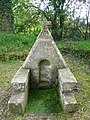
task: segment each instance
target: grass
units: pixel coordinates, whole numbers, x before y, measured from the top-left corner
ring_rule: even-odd
[[[56,42],[59,49],[62,53],[72,54],[73,55],[80,58],[80,59],[84,59],[86,62],[90,63],[90,39],[83,41],[82,40],[80,41],[66,40],[67,41]]]
[[[29,35],[19,34],[12,34],[0,33],[0,61],[13,60],[14,58],[14,60],[18,59],[22,59],[25,58],[30,50],[36,39],[37,38],[33,35],[27,34]]]
[[[78,82],[80,86],[80,90],[81,89],[79,93],[76,93],[76,98],[78,102],[80,105],[80,110],[75,113],[74,112],[74,116],[77,118],[74,120],[89,120],[90,118],[90,94],[89,96],[90,92],[90,66],[86,64],[85,63],[84,61],[77,58],[75,59],[74,57],[73,59],[71,58],[67,59],[67,56],[65,59],[68,64],[69,67],[72,71]]]
[[[22,61],[18,60],[17,61],[13,60],[14,61],[3,62],[5,63],[0,62],[0,89],[3,89],[9,85],[11,80],[15,74],[16,72],[19,68],[22,63]]]
[[[59,48],[59,49],[66,48],[74,49],[74,51],[77,50],[90,51],[90,39],[86,40],[81,41],[83,40],[79,41],[75,41],[71,40],[61,41],[61,45],[59,41],[58,40],[57,44]]]
[[[26,48],[29,48],[29,50],[32,46],[34,42],[36,37],[34,35],[28,34],[27,35],[21,34],[14,34],[0,33],[0,45],[1,47],[0,48],[1,52],[12,52],[10,51],[14,52],[19,51],[26,50]]]
[[[0,61],[14,60],[12,59],[16,60],[18,59],[25,60],[26,57],[33,45],[36,39],[36,36],[35,36],[31,34],[12,34],[0,33]],[[60,41],[56,42],[57,45],[61,52],[64,53],[72,54],[79,57],[80,58],[88,59],[89,64],[90,62],[90,39],[86,40],[76,41],[70,40]]]
[[[28,112],[35,113],[58,113],[62,111],[62,107],[61,107],[58,94],[56,89],[54,87],[53,89],[39,90],[34,90],[32,89],[30,90],[29,103],[28,103],[26,111]]]

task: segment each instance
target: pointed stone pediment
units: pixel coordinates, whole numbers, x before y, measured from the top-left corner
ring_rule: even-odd
[[[50,84],[55,83],[55,81],[57,81],[58,72],[57,69],[61,69],[66,67],[67,66],[62,56],[55,43],[47,27],[43,27],[39,35],[38,36],[36,41],[34,45],[26,59],[23,65],[23,68],[26,69],[31,69],[32,77],[32,82],[36,83],[37,84],[38,84],[40,80],[39,79],[40,72],[39,70],[40,66],[39,65],[41,61],[46,60],[44,61],[49,61],[52,68],[51,76],[51,80],[54,81]]]
[[[41,32],[39,33],[41,34],[39,34],[37,39],[41,39],[44,40],[42,39],[46,40],[50,40],[48,39],[52,40],[53,40],[53,39],[47,27],[43,28],[42,28]]]
[[[35,66],[37,67],[38,66],[40,61],[43,60],[49,60],[52,65],[53,66],[59,68],[65,68],[66,66],[66,64],[62,56],[55,43],[48,29],[47,28],[43,28],[38,36],[36,41],[34,45],[26,59],[23,65],[23,68],[30,68],[30,69],[34,67]]]

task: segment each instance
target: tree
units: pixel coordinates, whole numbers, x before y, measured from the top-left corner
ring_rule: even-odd
[[[12,4],[11,0],[0,0],[0,31],[6,31],[10,32],[14,31],[14,21],[12,9]]]
[[[88,38],[86,37],[90,35],[87,33],[90,33],[89,26],[89,11],[86,18],[88,19],[82,18],[80,16],[82,8],[82,6],[86,4],[87,3],[86,0],[31,0],[36,2],[32,2],[29,0],[13,0],[13,9],[14,19],[15,29],[16,33],[33,33],[37,35],[41,28],[40,23],[42,17],[46,17],[48,21],[51,21],[51,26],[49,26],[49,28],[51,32],[54,39],[55,40],[61,40],[67,37],[74,38],[72,39],[83,38]],[[87,24],[86,26],[86,22],[87,20]],[[85,2],[82,2],[83,1]]]
[[[51,21],[51,25],[52,35],[54,39],[55,40],[59,40],[63,38],[64,23],[65,13],[64,7],[65,1],[66,0],[48,0],[46,4],[46,1],[45,0],[41,0],[37,2],[37,0],[35,3],[37,7],[41,12],[43,16],[47,18],[48,21]],[[43,8],[45,9],[41,9],[40,6],[42,6],[43,3]]]
[[[89,31],[89,27],[90,29],[89,24],[90,26],[89,21],[89,15],[90,13],[88,12],[87,16],[83,18],[82,19],[81,12],[84,6],[86,9],[88,2],[90,7],[90,5],[89,0],[33,0],[32,4],[33,3],[34,3],[33,5],[38,8],[39,11],[41,11],[42,15],[46,17],[47,19],[47,20],[51,21],[51,27],[52,35],[54,39],[54,40],[58,40],[62,39],[68,35],[70,35],[68,36],[74,38],[78,39],[80,38],[84,38],[86,39],[90,30]],[[85,21],[85,22],[83,21],[84,19]],[[67,34],[67,35],[65,34],[66,32]],[[87,22],[87,26],[86,24]],[[70,27],[69,25],[70,23]]]
[[[68,28],[67,31],[69,31],[69,37],[72,36],[74,40],[75,38],[78,39],[87,39],[89,35],[89,27],[90,23],[89,18],[90,20],[90,14],[89,16],[90,12],[90,4],[89,0],[72,0],[74,1],[70,0],[72,1],[70,5],[70,2],[68,5],[67,12],[66,10],[68,17],[68,25],[67,23]],[[64,31],[66,32],[65,28]],[[65,27],[66,29],[66,24]]]
[[[85,41],[89,36],[89,20],[90,8],[90,2],[87,2],[87,6],[86,17],[86,28],[85,37]]]
[[[33,34],[37,35],[41,28],[40,23],[40,14],[38,10],[36,9],[38,8],[33,7],[33,5],[28,1],[30,0],[17,0],[16,2],[16,0],[12,3],[14,4],[13,10],[14,16],[15,32],[18,33],[25,33],[23,34],[28,33],[35,33]]]

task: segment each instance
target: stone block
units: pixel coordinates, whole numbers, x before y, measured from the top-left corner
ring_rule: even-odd
[[[9,109],[12,113],[19,114],[24,114],[27,103],[28,97],[28,85],[27,88],[24,92],[19,92],[21,91],[17,92],[15,91],[12,95],[9,101],[8,100],[8,105]]]
[[[62,92],[71,92],[77,89],[78,88],[78,84],[76,80],[76,79],[72,73],[69,68],[65,68],[63,69],[59,69],[58,72],[58,78],[61,89]]]
[[[31,70],[27,69],[23,69],[22,66],[17,72],[13,78],[11,82],[12,89],[15,91],[25,91],[26,86],[27,87],[29,76],[29,71]]]
[[[78,110],[79,106],[80,105],[78,105],[73,93],[62,93],[61,98],[62,106],[65,113],[72,112],[74,112]]]

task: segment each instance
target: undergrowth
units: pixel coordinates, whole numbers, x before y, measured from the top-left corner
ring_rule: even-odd
[[[22,34],[14,34],[0,33],[0,61],[15,60],[20,59],[24,60],[24,59],[27,55],[30,50],[36,39],[37,38],[33,35],[29,34],[26,35]]]
[[[77,41],[69,40],[65,40],[67,41],[56,42],[59,49],[62,53],[71,54],[79,58],[84,60],[89,63],[90,63],[90,40],[87,40],[83,41],[85,40],[81,41]]]
[[[15,60],[19,59],[24,60],[25,60],[25,59],[33,45],[36,39],[36,36],[35,36],[31,34],[14,34],[0,33],[0,61]],[[56,42],[57,45],[59,49],[62,53],[66,53],[76,55],[74,56],[81,58],[79,59],[84,59],[86,61],[90,63],[90,39],[88,40],[83,41],[85,40],[77,41],[69,40],[65,40]]]

